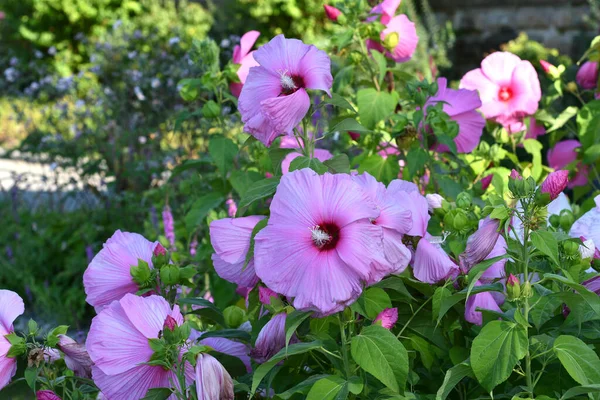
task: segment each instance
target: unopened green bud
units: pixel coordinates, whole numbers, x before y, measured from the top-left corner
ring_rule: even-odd
[[[161,282],[165,285],[175,285],[179,283],[180,277],[179,267],[172,265],[168,265],[163,267],[160,271],[160,278]]]
[[[390,52],[394,50],[399,43],[399,34],[396,32],[392,32],[387,35],[386,36],[383,41],[383,46]]]
[[[566,256],[571,257],[575,256],[579,254],[579,245],[573,241],[567,240],[562,243],[563,249],[565,253]]]
[[[560,216],[559,220],[560,226],[563,230],[568,232],[573,224],[575,219],[573,214],[571,210],[565,209],[560,212]]]
[[[521,290],[520,283],[518,278],[512,274],[511,273],[507,279],[506,286],[507,296],[509,301],[511,301],[515,300],[519,298],[521,294]]]
[[[470,194],[466,192],[461,192],[457,197],[456,203],[457,207],[464,209],[469,209],[472,203],[472,200]]]
[[[234,328],[238,327],[246,321],[246,316],[244,310],[234,305],[228,307],[223,311],[223,315],[226,323],[229,327]]]
[[[554,214],[549,217],[549,221],[552,227],[557,228],[559,228],[558,227],[560,223],[560,219],[559,215]]]
[[[132,277],[134,282],[140,286],[145,286],[148,281],[150,280],[151,276],[151,272],[148,264],[145,260],[138,259],[138,265],[130,267],[130,273]]]
[[[533,296],[533,292],[532,287],[529,281],[528,281],[524,283],[521,288],[522,297],[527,298],[529,298]]]
[[[456,231],[460,231],[464,229],[468,224],[468,219],[466,215],[462,212],[457,212],[454,218],[454,228]]]
[[[202,110],[202,115],[206,118],[217,118],[221,113],[221,106],[212,100],[211,100],[209,101],[203,105]]]

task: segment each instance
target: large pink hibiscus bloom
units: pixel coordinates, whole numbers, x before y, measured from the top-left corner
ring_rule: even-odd
[[[7,385],[15,374],[17,369],[17,359],[7,357],[7,354],[10,349],[11,345],[4,336],[14,332],[13,323],[16,318],[24,312],[24,304],[22,298],[14,292],[7,290],[0,290],[0,390]]]
[[[444,102],[443,109],[459,126],[459,130],[458,135],[454,138],[457,148],[458,153],[468,153],[472,151],[477,147],[485,125],[485,120],[477,110],[482,104],[477,92],[473,90],[463,89],[455,90],[447,87],[447,80],[444,78],[437,78],[438,90],[435,96],[429,98],[425,106],[425,110],[429,105],[433,105],[439,102]],[[448,151],[447,146],[443,145],[439,145],[437,150],[444,151]]]
[[[382,227],[370,223],[380,215],[377,207],[350,176],[342,174],[329,174],[319,175],[308,169],[302,169],[284,175],[271,204],[271,212],[268,225],[257,234],[255,241],[255,272],[269,288],[286,296],[294,298],[293,304],[299,310],[315,310],[325,315],[339,311],[359,297],[365,282],[372,282],[379,273],[374,264],[385,264]]]
[[[486,118],[495,120],[506,126],[527,115],[534,114],[537,110],[541,95],[540,83],[536,71],[529,61],[522,60],[514,54],[506,52],[496,52],[486,57],[481,63],[481,68],[470,71],[461,79],[460,88],[478,91],[482,102],[480,110]]]
[[[232,61],[235,64],[239,64],[240,66],[237,72],[240,83],[234,82],[230,84],[230,90],[234,96],[239,97],[243,86],[249,73],[250,68],[259,65],[255,60],[253,56],[254,51],[250,51],[253,46],[260,35],[260,32],[256,31],[249,31],[242,36],[240,40],[240,44],[235,46],[233,54]]]
[[[258,62],[259,66],[251,68],[241,93],[238,105],[246,130],[268,147],[277,136],[291,134],[293,130],[305,116],[310,106],[310,99],[306,89],[324,90],[329,96],[333,80],[330,69],[330,60],[326,53],[311,45],[307,45],[296,39],[287,39],[282,35],[278,35],[254,53],[254,59]]]

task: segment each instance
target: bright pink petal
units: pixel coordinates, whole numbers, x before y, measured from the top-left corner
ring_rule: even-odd
[[[91,305],[100,309],[113,301],[118,300],[128,293],[135,293],[139,290],[130,273],[130,267],[138,265],[138,259],[145,261],[152,269],[152,261],[153,249],[159,243],[149,241],[139,234],[119,231],[118,229],[104,245],[103,249],[96,255],[85,271],[83,279],[85,291],[87,295],[86,301]]]
[[[475,69],[464,75],[460,83],[460,88],[463,89],[475,90],[478,92],[482,105],[480,110],[486,118],[491,118],[505,113],[507,109],[506,105],[498,100],[498,91],[500,90],[500,86],[496,83],[492,81],[483,73],[482,69]]]
[[[9,384],[12,378],[16,374],[17,366],[17,362],[16,358],[8,358],[4,356],[6,355],[1,355],[2,353],[6,354],[6,353],[10,347],[9,345],[5,352],[3,350],[2,341],[6,339],[2,338],[0,341],[0,391]]]
[[[365,43],[366,47],[369,52],[369,55],[371,50],[375,50],[379,52],[379,53],[386,54],[386,51],[384,47],[379,43],[375,41],[370,39],[366,39]]]
[[[267,117],[274,132],[278,134],[291,134],[293,130],[302,120],[310,108],[310,99],[307,93],[304,89],[300,89],[292,94],[268,99],[261,102],[262,113]]]
[[[413,271],[415,278],[422,282],[433,284],[449,278],[458,273],[458,267],[449,257],[442,248],[432,244],[424,238],[420,239],[415,253],[413,265]]]
[[[565,140],[557,143],[553,148],[548,151],[547,157],[549,166],[554,169],[560,169],[564,168],[571,163],[577,160],[577,154],[576,149],[581,147],[581,143],[577,140],[572,139],[570,140]]]
[[[328,55],[324,51],[320,50],[313,46],[310,46],[310,48],[301,59],[299,67],[305,84],[305,88],[309,89],[322,90],[331,96],[331,92],[330,92],[333,82],[333,78],[331,72],[331,61]]]
[[[259,65],[255,60],[253,56],[253,52],[251,52],[241,60],[240,66],[237,72],[238,78],[239,78],[241,83],[244,84],[251,68]]]
[[[529,61],[521,61],[515,68],[512,75],[512,81],[510,86],[513,92],[513,96],[509,102],[512,113],[534,114],[537,110],[541,96],[541,92],[538,75],[534,68]]]
[[[339,239],[336,249],[340,258],[344,263],[355,271],[355,273],[370,284],[376,283],[385,276],[392,273],[396,270],[393,266],[386,262],[383,246],[383,231],[381,227],[370,223],[367,221],[359,221],[347,225],[340,230]]]
[[[253,46],[260,35],[260,32],[256,31],[249,31],[242,36],[240,40],[240,45],[234,49],[233,59],[233,63],[240,64],[244,58],[248,55]]]
[[[521,63],[521,59],[512,53],[506,52],[494,52],[483,59],[481,63],[481,68],[486,77],[493,82],[501,86],[509,86],[512,80],[514,69]]]
[[[581,65],[577,73],[576,78],[577,83],[584,89],[593,89],[597,86],[598,82],[598,63],[588,61]]]
[[[402,0],[384,0],[371,9],[370,14],[381,14],[381,23],[385,25],[385,24],[389,23],[390,20],[394,15]],[[368,23],[377,19],[377,15],[373,15],[367,18]]]
[[[12,330],[14,320],[19,316],[24,313],[24,303],[21,297],[13,291],[0,289],[0,324],[6,333]]]
[[[119,302],[132,325],[136,327],[139,332],[146,338],[158,338],[158,334],[163,328],[166,319],[171,313],[171,308],[168,302],[162,297],[155,295],[143,298],[135,295],[128,294]]]
[[[407,16],[402,14],[392,18],[380,35],[381,40],[383,41],[387,35],[393,32],[397,33],[399,36],[399,42],[398,44],[391,53],[391,57],[398,63],[409,61],[414,53],[418,43],[418,36],[416,30],[415,24],[409,20]]]

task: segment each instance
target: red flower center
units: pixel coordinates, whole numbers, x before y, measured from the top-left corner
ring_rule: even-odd
[[[507,101],[511,99],[513,95],[512,89],[509,87],[501,87],[498,93],[498,96],[501,101]]]
[[[329,250],[335,248],[340,236],[339,237],[340,229],[336,224],[332,223],[323,223],[310,228],[312,237],[313,243],[319,250]]]

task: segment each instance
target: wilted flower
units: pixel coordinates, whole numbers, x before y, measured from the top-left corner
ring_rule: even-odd
[[[250,51],[253,46],[260,35],[260,32],[256,31],[249,31],[242,36],[240,40],[240,44],[234,47],[232,63],[241,65],[236,73],[241,83],[233,82],[230,85],[230,90],[234,96],[239,97],[243,86],[249,73],[250,68],[259,65],[253,57],[254,51]]]
[[[177,304],[172,309],[167,301],[159,296],[140,297],[127,293],[121,300],[113,302],[99,313],[92,321],[87,342],[87,349],[94,364],[92,368],[93,381],[108,399],[120,400],[137,399],[144,397],[150,388],[171,387],[178,379],[175,373],[158,365],[147,365],[154,353],[149,343],[149,339],[157,339],[170,315],[180,326],[183,322],[183,317]],[[189,384],[194,379],[190,364],[186,364],[186,379]]]
[[[282,35],[278,35],[254,53],[254,58],[261,65],[251,68],[239,98],[239,108],[246,130],[268,147],[275,138],[283,134],[291,134],[293,130],[305,116],[310,106],[310,100],[306,90],[311,89],[322,90],[329,94],[333,81],[330,69],[330,60],[326,53],[311,45],[307,45],[297,39],[287,39]]]
[[[84,345],[78,343],[71,338],[65,335],[58,335],[59,341],[56,347],[63,352],[65,363],[69,369],[73,371],[75,375],[80,377],[91,378],[91,374],[92,362],[88,354]]]
[[[389,330],[394,326],[398,319],[398,308],[387,308],[380,312],[374,320],[374,324],[379,324],[383,327]]]
[[[24,312],[24,303],[21,297],[14,292],[7,290],[0,290],[0,390],[9,384],[12,378],[15,374],[17,369],[17,360],[6,356],[11,347],[10,343],[5,336],[14,332],[13,323],[16,318]]]
[[[327,18],[334,22],[336,22],[338,18],[342,13],[340,10],[332,6],[327,5],[323,5]]]
[[[140,259],[145,262],[152,268],[152,258],[154,249],[158,246],[159,242],[150,242],[141,235],[118,230],[104,244],[102,250],[96,255],[88,266],[83,277],[84,288],[87,296],[86,301],[98,311],[115,300],[120,300],[126,293],[136,293],[140,287],[134,282],[130,272],[132,266],[138,265]]]
[[[210,227],[210,238],[215,252],[212,257],[215,270],[220,277],[224,279],[244,287],[253,287],[258,281],[255,271],[255,261],[251,258],[246,265],[246,257],[249,249],[253,229],[265,216],[249,216],[240,218],[226,218],[211,222]]]
[[[559,142],[551,149],[548,152],[547,157],[549,166],[556,170],[564,168],[578,159],[576,149],[581,148],[581,143],[577,140],[571,139]],[[577,171],[575,177],[568,183],[568,187],[571,188],[578,186],[585,186],[588,182],[588,176],[589,170],[588,166],[578,163],[577,166]]]
[[[416,279],[422,282],[434,284],[456,276],[459,270],[458,265],[453,261],[450,258],[440,246],[431,243],[425,238],[421,238],[418,243],[413,260],[413,272]]]
[[[561,192],[565,189],[568,183],[568,171],[564,170],[559,170],[553,172],[549,174],[541,186],[541,193],[549,193],[551,200],[556,199]]]
[[[483,319],[482,313],[480,311],[476,311],[477,308],[499,312],[503,311],[499,307],[497,303],[494,298],[490,292],[482,292],[470,296],[466,303],[465,308],[465,320],[471,323],[478,325],[482,325]],[[480,282],[476,282],[475,286],[479,286],[482,284]]]
[[[197,356],[195,371],[196,394],[198,400],[234,400],[234,390],[233,381],[230,375],[220,362],[210,355],[205,353],[202,353]]]
[[[287,314],[284,312],[273,316],[269,322],[264,326],[257,337],[255,345],[250,354],[253,359],[260,364],[265,362],[285,347],[285,326]]]
[[[487,119],[495,119],[505,127],[509,125],[515,120],[527,115],[532,115],[537,111],[539,102],[541,98],[541,91],[538,77],[536,71],[529,61],[522,60],[514,54],[506,52],[495,52],[485,58],[481,63],[481,68],[470,71],[461,79],[460,87],[478,91],[482,102],[480,110]]]
[[[581,65],[577,73],[576,78],[577,83],[584,89],[592,89],[596,88],[598,81],[598,63],[596,62],[588,61]]]
[[[283,176],[270,206],[271,215],[267,226],[255,236],[255,272],[270,289],[289,297],[294,297],[293,305],[298,309],[318,311],[326,315],[337,312],[358,298],[365,282],[371,282],[378,273],[374,263],[385,265],[382,228],[369,222],[380,216],[376,206],[348,175],[327,173],[319,175],[308,168],[291,172]]]

